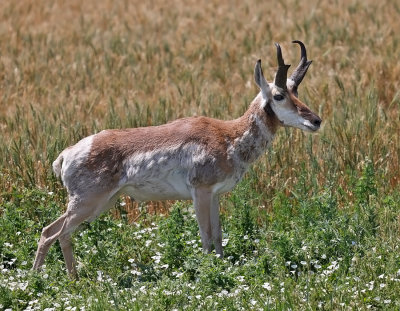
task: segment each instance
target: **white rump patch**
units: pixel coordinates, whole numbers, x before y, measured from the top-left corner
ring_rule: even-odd
[[[61,173],[61,177],[64,184],[67,185],[68,181],[84,164],[87,160],[88,156],[90,152],[94,136],[95,135],[91,135],[81,140],[77,143],[71,147],[64,150],[63,155],[64,158],[62,164]]]

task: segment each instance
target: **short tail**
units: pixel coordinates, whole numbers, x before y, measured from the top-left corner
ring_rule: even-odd
[[[52,164],[53,170],[54,172],[57,177],[60,177],[61,173],[62,163],[64,159],[63,151]]]

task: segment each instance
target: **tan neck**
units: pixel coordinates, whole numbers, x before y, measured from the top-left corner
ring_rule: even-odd
[[[273,139],[279,125],[279,121],[272,111],[264,111],[261,107],[262,98],[260,93],[253,101],[250,106],[243,116],[231,122],[232,129],[238,130],[234,142],[233,146],[241,160],[248,163],[254,162],[266,149]]]

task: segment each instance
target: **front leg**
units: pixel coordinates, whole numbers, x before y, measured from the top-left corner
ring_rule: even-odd
[[[208,253],[211,252],[212,242],[214,243],[216,254],[223,255],[222,242],[222,235],[220,222],[219,215],[219,197],[212,192],[211,188],[205,187],[194,188],[193,194],[193,198],[195,211],[200,231],[201,239],[204,251]]]
[[[216,194],[212,197],[211,210],[210,217],[212,234],[212,238],[214,245],[216,253],[222,257],[223,257],[222,238],[222,233],[219,214],[219,198]]]
[[[194,189],[192,194],[193,198],[193,202],[197,220],[199,226],[201,238],[202,243],[203,251],[207,253],[211,252],[212,240],[212,232],[211,227],[210,214],[212,202],[212,197],[213,197],[211,189],[206,187],[200,187]]]

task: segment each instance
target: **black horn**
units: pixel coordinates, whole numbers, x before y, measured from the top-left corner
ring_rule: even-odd
[[[278,70],[275,77],[275,82],[274,80],[275,85],[285,90],[287,89],[286,82],[287,84],[287,76],[288,68],[291,66],[285,64],[283,59],[280,45],[278,43],[274,43],[277,49],[278,69]]]
[[[300,45],[301,51],[301,58],[299,64],[290,77],[291,80],[293,80],[296,86],[299,86],[303,79],[308,69],[312,62],[307,60],[307,53],[305,45],[301,41],[295,40],[296,41],[292,41],[292,43],[295,43]]]

